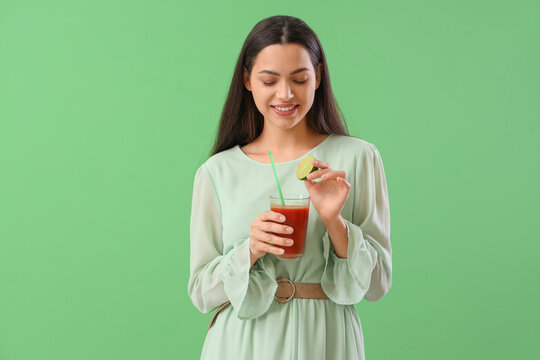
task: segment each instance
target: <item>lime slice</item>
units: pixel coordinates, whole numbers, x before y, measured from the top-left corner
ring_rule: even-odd
[[[318,168],[313,165],[312,162],[317,159],[312,156],[308,156],[303,159],[302,160],[299,164],[296,171],[296,177],[300,180],[305,180],[307,179],[307,175],[317,170]]]

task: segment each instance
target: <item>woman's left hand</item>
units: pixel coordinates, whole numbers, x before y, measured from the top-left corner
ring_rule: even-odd
[[[319,169],[308,175],[304,182],[310,196],[313,205],[317,211],[320,217],[323,222],[338,219],[345,203],[349,196],[351,185],[346,179],[346,175],[344,171],[333,170],[328,163],[316,160],[312,164]],[[312,180],[321,178],[321,181],[316,182]]]

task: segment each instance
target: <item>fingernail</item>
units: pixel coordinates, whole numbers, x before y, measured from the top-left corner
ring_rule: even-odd
[[[285,221],[285,217],[284,216],[280,216],[279,220],[280,218],[280,221]]]
[[[285,251],[284,249],[280,249],[279,251],[282,255]]]
[[[291,240],[290,240],[286,243],[290,246],[294,244],[295,243]]]
[[[287,232],[290,233],[294,232],[293,231],[293,228],[289,228],[291,227],[287,228]]]

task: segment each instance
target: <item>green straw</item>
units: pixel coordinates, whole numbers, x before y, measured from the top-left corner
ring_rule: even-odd
[[[278,178],[273,158],[271,151],[270,149],[269,152],[269,153],[273,171],[277,185],[281,199],[282,206],[285,206],[284,198],[283,197],[282,192]]]

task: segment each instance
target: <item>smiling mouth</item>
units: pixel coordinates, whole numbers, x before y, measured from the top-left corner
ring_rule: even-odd
[[[286,106],[274,106],[272,105],[270,106],[282,112],[285,112],[290,111],[294,109],[299,106],[297,103],[296,105]]]

